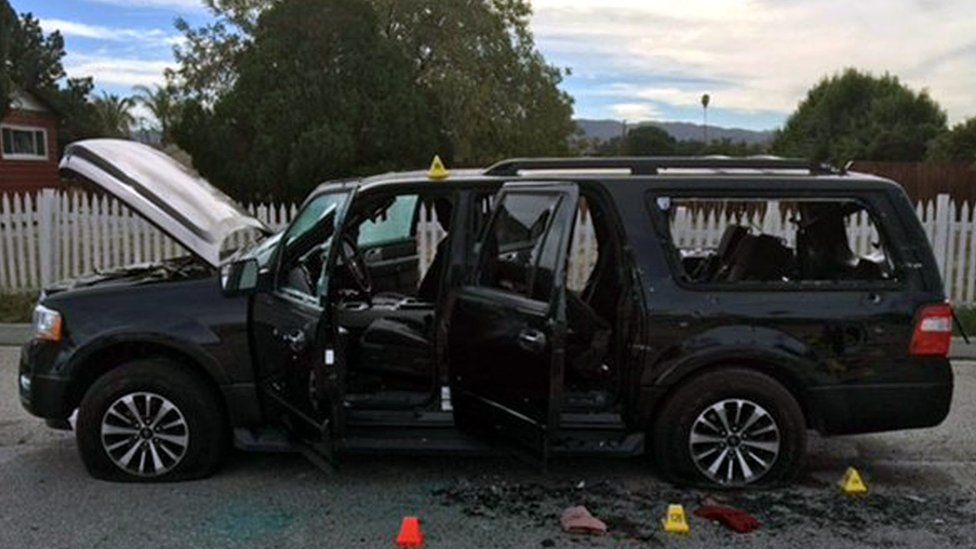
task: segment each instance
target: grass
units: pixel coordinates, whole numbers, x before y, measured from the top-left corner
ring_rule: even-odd
[[[38,292],[25,292],[21,293],[16,293],[0,294],[0,323],[29,323],[32,319],[33,308],[37,301],[38,297]]]
[[[970,339],[976,340],[976,308],[972,307],[967,308],[959,307],[954,310],[958,318]],[[954,329],[956,335],[960,335],[957,325]]]

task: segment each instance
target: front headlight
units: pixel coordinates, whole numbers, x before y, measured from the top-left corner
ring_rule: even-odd
[[[33,315],[33,337],[36,339],[56,342],[61,340],[62,334],[62,317],[59,313],[42,305],[38,304],[35,308]]]

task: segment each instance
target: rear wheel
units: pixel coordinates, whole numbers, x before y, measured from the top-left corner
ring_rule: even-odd
[[[786,481],[794,477],[802,465],[806,447],[806,428],[802,410],[789,391],[775,380],[757,371],[736,368],[718,370],[693,378],[674,392],[657,416],[652,432],[655,459],[663,473],[671,480],[714,486],[737,487]]]
[[[88,470],[94,477],[108,480],[146,482],[184,480],[210,475],[220,463],[227,441],[224,415],[213,393],[200,379],[188,372],[178,363],[163,359],[147,359],[124,364],[99,378],[86,394],[79,409],[76,436],[81,457]]]

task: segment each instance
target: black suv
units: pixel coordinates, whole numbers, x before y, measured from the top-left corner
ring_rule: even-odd
[[[781,158],[648,158],[511,160],[477,171],[400,173],[324,184],[312,193],[286,231],[274,235],[215,189],[157,151],[131,142],[93,139],[68,147],[61,168],[120,198],[188,249],[193,255],[68,282],[47,290],[36,309],[34,339],[23,348],[19,392],[25,408],[63,428],[74,411],[80,453],[90,473],[103,479],[159,481],[198,477],[214,471],[231,442],[245,449],[299,448],[323,461],[358,452],[480,452],[501,448],[544,459],[556,454],[651,455],[667,478],[729,487],[786,480],[801,468],[808,428],[830,435],[935,426],[947,416],[954,381],[947,356],[953,319],[926,235],[901,187],[884,179]]]

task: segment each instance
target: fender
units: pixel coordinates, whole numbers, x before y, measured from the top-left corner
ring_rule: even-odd
[[[206,334],[216,342],[220,339],[202,324],[194,323],[193,329],[195,337],[178,337],[176,333],[165,333],[157,331],[132,331],[127,327],[116,328],[99,334],[74,351],[67,359],[64,366],[64,375],[73,379],[78,379],[80,370],[89,358],[95,354],[116,345],[130,343],[151,344],[167,348],[175,353],[189,356],[219,387],[231,383],[225,368],[220,367],[220,362],[199,343],[192,339],[198,339],[201,334]]]
[[[686,339],[658,356],[663,358],[644,370],[641,380],[641,386],[669,386],[704,368],[724,363],[731,364],[740,364],[752,362],[763,365],[763,369],[775,377],[788,379],[801,386],[813,383],[818,369],[817,355],[810,347],[800,340],[779,330],[759,326],[733,325],[708,330]]]

